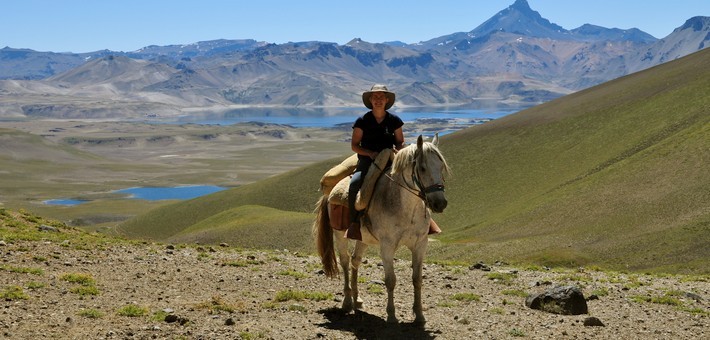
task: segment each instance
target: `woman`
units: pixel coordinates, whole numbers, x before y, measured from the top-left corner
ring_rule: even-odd
[[[404,147],[404,138],[402,130],[403,122],[398,116],[387,111],[395,103],[395,93],[389,91],[385,85],[375,84],[370,91],[363,92],[362,97],[364,105],[371,110],[355,121],[353,128],[351,147],[354,152],[358,154],[358,165],[351,179],[348,194],[351,223],[346,234],[347,238],[361,240],[359,214],[355,209],[355,200],[367,172],[373,161],[382,150],[392,148],[396,151]]]

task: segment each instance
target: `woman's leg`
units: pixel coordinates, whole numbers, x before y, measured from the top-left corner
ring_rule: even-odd
[[[362,186],[365,177],[372,161],[368,159],[360,159],[358,165],[350,181],[348,193],[348,204],[351,222],[347,232],[345,236],[352,239],[361,240],[359,217],[359,212],[355,209],[355,204],[358,192]]]

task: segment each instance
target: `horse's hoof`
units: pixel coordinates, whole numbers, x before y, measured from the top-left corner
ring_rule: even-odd
[[[359,298],[357,298],[356,302],[354,304],[355,309],[362,309],[363,305],[363,300]]]
[[[398,323],[398,319],[394,316],[390,316],[389,318],[388,316],[387,323],[391,324],[395,324]]]
[[[414,321],[414,324],[418,326],[424,326],[426,322],[425,318],[422,316],[420,317],[416,317]]]
[[[341,307],[342,311],[346,313],[346,314],[352,311],[353,311],[353,304],[350,300],[350,302],[344,302]]]

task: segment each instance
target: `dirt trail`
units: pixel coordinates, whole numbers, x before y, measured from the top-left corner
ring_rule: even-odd
[[[378,258],[368,258],[361,271],[361,293],[366,302],[362,311],[346,315],[338,311],[342,282],[328,279],[320,272],[319,258],[282,251],[264,252],[232,249],[228,247],[177,247],[155,244],[111,244],[84,248],[71,242],[16,241],[1,244],[0,289],[6,294],[13,287],[20,287],[26,298],[3,299],[0,315],[0,334],[7,339],[236,339],[353,339],[459,339],[463,338],[500,339],[520,337],[532,339],[568,338],[573,339],[700,339],[710,337],[708,313],[710,282],[677,276],[669,277],[573,270],[522,270],[494,264],[489,271],[454,265],[425,264],[424,295],[427,322],[424,327],[413,326],[411,274],[408,261],[398,260],[396,266],[398,281],[395,297],[400,324],[386,324],[386,295]],[[589,314],[576,316],[554,315],[524,307],[524,294],[538,292],[558,284],[574,284],[580,286],[587,297],[594,294],[600,298],[588,301]],[[591,316],[599,318],[606,326],[583,326],[584,320]],[[142,316],[123,316],[118,313],[130,305]],[[69,278],[90,277],[89,282]],[[81,287],[95,287],[95,293]]]

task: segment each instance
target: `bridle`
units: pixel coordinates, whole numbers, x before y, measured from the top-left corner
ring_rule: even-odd
[[[408,185],[401,184],[392,178],[391,175],[382,169],[375,163],[373,163],[388,179],[424,201],[426,207],[430,209],[430,204],[427,197],[427,194],[440,191],[445,192],[445,186],[442,182],[425,187],[421,182],[417,165],[417,161],[420,156],[419,150],[414,156],[414,160],[412,165],[411,180],[416,188],[412,188],[402,172],[403,182]]]
[[[421,198],[425,203],[426,206],[429,207],[429,202],[427,198],[427,194],[440,191],[443,192],[445,191],[445,185],[442,183],[438,183],[425,187],[421,182],[417,164],[418,155],[415,155],[415,158],[413,164],[411,177],[413,181],[418,189],[417,196]]]

